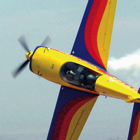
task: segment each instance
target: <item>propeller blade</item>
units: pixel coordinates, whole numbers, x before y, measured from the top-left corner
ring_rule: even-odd
[[[12,74],[15,79],[16,77],[27,65],[29,61],[30,60],[27,60],[21,64],[13,73],[14,74]]]
[[[28,54],[29,55],[31,53],[29,49],[28,45],[24,36],[22,35],[18,40],[21,45]],[[12,74],[15,79],[16,77],[27,65],[30,60],[26,60],[26,61],[21,64]],[[42,43],[41,46],[45,46],[49,44],[51,41],[50,37],[48,35]],[[28,56],[26,56],[27,58],[28,59]]]
[[[47,46],[51,41],[51,39],[48,35],[41,44],[41,46]]]
[[[30,52],[28,45],[24,36],[21,36],[18,40],[22,47],[24,48],[26,52]]]

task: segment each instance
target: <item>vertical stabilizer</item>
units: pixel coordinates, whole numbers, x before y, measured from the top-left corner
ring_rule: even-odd
[[[140,140],[140,103],[134,103],[134,105],[132,115],[130,126],[129,131],[128,140]],[[140,89],[139,87],[138,93],[140,93]]]

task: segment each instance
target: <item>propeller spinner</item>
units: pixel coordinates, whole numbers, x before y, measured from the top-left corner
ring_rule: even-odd
[[[26,40],[24,36],[21,36],[18,40],[21,45],[26,52],[27,52],[26,55],[27,60],[26,60],[20,65],[19,66],[12,74],[15,79],[18,75],[18,73],[19,75],[21,71],[26,67],[30,60],[30,58],[33,52],[30,51]],[[41,46],[43,46],[48,45],[51,41],[50,37],[48,35],[41,44]]]

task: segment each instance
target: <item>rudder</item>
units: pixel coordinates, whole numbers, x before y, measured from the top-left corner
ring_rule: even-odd
[[[131,119],[130,128],[129,129],[128,140],[140,140],[140,103],[134,103],[134,105]],[[138,93],[140,93],[140,89],[139,87]]]

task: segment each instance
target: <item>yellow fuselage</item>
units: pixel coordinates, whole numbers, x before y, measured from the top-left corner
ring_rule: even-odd
[[[129,103],[133,102],[137,102],[140,103],[140,95],[136,89],[128,85],[116,78],[109,74],[105,71],[92,64],[85,61],[72,55],[67,54],[53,49],[51,49],[44,47],[37,47],[31,56],[30,59],[30,67],[31,71],[40,76],[48,80],[64,86],[65,86],[79,90],[89,92],[92,94],[97,94],[122,99]],[[94,89],[92,89],[92,90],[85,87],[84,88],[78,84],[72,84],[66,80],[61,76],[62,67],[69,62],[71,62],[85,69],[98,76],[97,77],[94,85]]]

